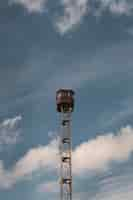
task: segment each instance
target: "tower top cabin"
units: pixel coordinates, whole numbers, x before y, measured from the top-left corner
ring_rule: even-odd
[[[73,112],[74,106],[74,96],[75,92],[73,90],[69,89],[59,89],[56,93],[56,101],[57,111],[60,112],[66,113],[69,112]]]

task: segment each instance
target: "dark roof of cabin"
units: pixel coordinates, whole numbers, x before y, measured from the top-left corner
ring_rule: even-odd
[[[71,89],[60,89],[58,90],[57,90],[56,94],[58,94],[64,92],[69,92],[73,95],[76,93]]]

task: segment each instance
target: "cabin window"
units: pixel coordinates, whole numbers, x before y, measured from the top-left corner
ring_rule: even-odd
[[[57,97],[60,98],[62,95],[60,92]]]

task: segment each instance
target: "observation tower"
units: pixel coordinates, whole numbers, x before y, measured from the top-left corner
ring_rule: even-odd
[[[69,89],[61,89],[56,92],[56,100],[57,112],[61,113],[60,114],[60,124],[61,128],[60,135],[60,176],[60,200],[72,200],[72,155],[71,157],[72,152],[72,148],[71,129],[71,115],[74,109],[74,91]]]

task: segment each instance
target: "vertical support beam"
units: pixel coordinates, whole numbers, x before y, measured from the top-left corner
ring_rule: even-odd
[[[60,168],[60,177],[61,175],[60,190],[61,200],[72,200],[72,161],[71,154],[72,150],[71,133],[71,112],[63,113],[62,111],[61,116],[61,126],[60,143],[60,163],[61,161]]]

